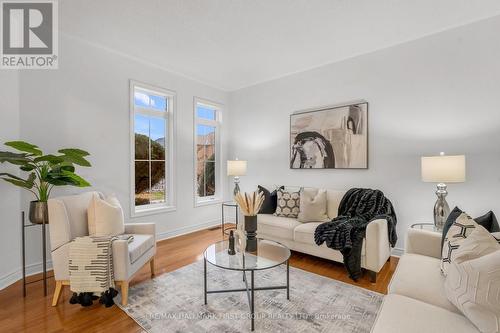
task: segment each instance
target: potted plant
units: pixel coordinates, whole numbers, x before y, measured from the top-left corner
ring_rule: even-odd
[[[47,202],[54,186],[68,186],[86,187],[90,185],[87,181],[75,173],[75,165],[86,167],[90,167],[92,165],[84,158],[90,154],[80,149],[60,149],[57,155],[51,154],[44,155],[42,151],[35,145],[22,141],[5,142],[6,146],[16,149],[19,153],[4,151],[0,151],[0,163],[7,162],[20,167],[20,170],[28,174],[26,179],[20,177],[9,173],[0,173],[0,178],[14,185],[27,190],[34,194],[36,200],[30,202],[29,218],[32,223],[39,224],[48,222],[48,215]]]

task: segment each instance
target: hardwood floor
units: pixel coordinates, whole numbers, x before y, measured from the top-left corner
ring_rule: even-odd
[[[90,307],[84,308],[78,305],[71,305],[68,301],[71,295],[69,288],[65,288],[61,296],[58,307],[51,307],[51,300],[55,286],[54,279],[49,279],[49,295],[44,298],[42,283],[38,282],[28,286],[26,299],[22,297],[22,280],[0,291],[0,332],[112,332],[141,332],[141,328],[123,312],[118,307],[106,308],[97,303]],[[221,239],[221,229],[204,230],[162,241],[158,243],[156,259],[156,276],[172,271],[201,259],[203,251],[209,244]],[[370,283],[368,276],[364,276],[356,283],[349,279],[342,264],[303,254],[294,252],[290,261],[291,266],[381,293],[386,293],[388,284],[397,265],[398,258],[392,257],[385,265],[377,278],[377,283]],[[150,278],[149,264],[136,275],[131,285]],[[31,276],[30,280],[36,280],[40,276]],[[202,302],[202,294],[199,301]]]

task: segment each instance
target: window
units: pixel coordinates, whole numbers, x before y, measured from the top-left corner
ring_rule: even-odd
[[[221,198],[220,194],[221,188],[220,183],[220,138],[221,107],[219,105],[199,99],[195,99],[194,106],[195,130],[195,197],[196,199],[195,204],[199,204],[212,203]]]
[[[173,194],[173,174],[172,170],[173,152],[173,115],[174,93],[161,89],[134,82],[131,82],[130,92],[131,96],[131,114],[132,138],[131,142],[132,160],[132,215],[143,213],[160,209],[172,209],[174,205]]]

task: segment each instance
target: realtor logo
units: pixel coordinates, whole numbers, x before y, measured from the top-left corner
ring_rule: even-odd
[[[57,2],[54,0],[47,0],[41,1],[34,0],[30,1],[1,1],[0,16],[2,19],[1,30],[1,57],[0,68],[5,69],[57,69],[58,63],[57,49],[58,44],[57,15]]]

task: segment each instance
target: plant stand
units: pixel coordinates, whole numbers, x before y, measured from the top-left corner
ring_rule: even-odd
[[[21,215],[22,247],[22,265],[23,287],[23,297],[26,297],[26,285],[34,283],[41,281],[43,281],[44,296],[47,296],[47,280],[49,277],[47,276],[46,253],[46,224],[48,223],[36,224],[31,223],[27,224],[25,222],[25,212],[23,211]],[[26,282],[26,250],[25,246],[26,230],[27,229],[36,226],[41,226],[42,240],[42,258],[43,275],[42,279]]]

